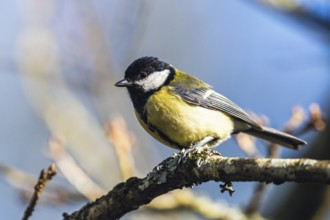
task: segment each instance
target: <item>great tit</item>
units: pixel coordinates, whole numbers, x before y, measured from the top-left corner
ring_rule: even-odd
[[[170,147],[177,149],[187,149],[197,145],[209,147],[213,147],[218,145],[227,139],[233,134],[243,132],[289,148],[296,149],[301,145],[307,144],[306,142],[298,138],[272,128],[266,127],[261,125],[249,115],[246,111],[222,95],[214,91],[211,86],[191,75],[186,73],[155,57],[142,57],[131,63],[125,72],[125,78],[114,85],[118,87],[127,87],[138,120],[142,126],[149,134],[162,143]]]

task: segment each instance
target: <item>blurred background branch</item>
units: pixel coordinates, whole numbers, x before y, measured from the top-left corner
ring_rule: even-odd
[[[327,37],[325,38],[328,42],[330,31],[330,10],[328,1],[319,1],[301,0],[303,1],[295,0],[255,0],[251,1],[259,7],[263,7],[267,10],[281,15],[286,16],[291,20],[295,21],[302,24],[306,27],[308,27],[317,31],[324,34]]]
[[[311,144],[297,152],[284,150],[280,152],[276,146],[262,147],[259,141],[248,136],[238,136],[236,141],[227,141],[217,149],[223,156],[254,157],[306,157],[320,159],[330,159],[328,144],[329,128],[325,128],[325,118],[329,116],[329,81],[330,77],[329,44],[330,1],[291,0],[219,1],[149,1],[141,0],[81,1],[27,0],[27,1],[3,1],[0,8],[0,110],[1,172],[4,180],[9,181],[9,186],[0,181],[0,188],[3,193],[0,203],[0,210],[5,219],[18,219],[25,208],[19,201],[27,202],[33,192],[35,173],[53,161],[57,164],[59,175],[47,188],[40,200],[41,207],[33,215],[34,219],[58,219],[62,212],[76,209],[88,200],[92,200],[118,183],[132,176],[143,176],[163,159],[171,155],[173,151],[150,139],[138,125],[126,93],[113,87],[114,82],[121,79],[128,64],[139,56],[151,55],[160,57],[214,85],[215,89],[244,107],[267,116],[261,116],[259,121],[280,128],[289,116],[289,109],[296,105],[285,129],[307,140]],[[320,187],[312,194],[308,193],[316,186],[306,186],[287,184],[275,187],[252,184],[236,184],[235,189],[242,193],[232,196],[214,194],[218,187],[214,184],[204,184],[191,190],[176,191],[157,199],[143,210],[127,215],[126,219],[224,219],[236,212],[244,219],[263,216],[269,218],[292,219],[327,219],[329,215],[329,187]],[[256,215],[247,216],[243,213],[244,208]]]

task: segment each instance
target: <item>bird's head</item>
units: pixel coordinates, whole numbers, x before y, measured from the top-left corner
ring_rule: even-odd
[[[125,72],[125,78],[114,85],[120,87],[127,87],[130,93],[136,91],[148,93],[154,91],[169,83],[173,78],[175,73],[175,69],[169,64],[162,61],[155,57],[143,57],[136,60],[132,63],[128,67]]]

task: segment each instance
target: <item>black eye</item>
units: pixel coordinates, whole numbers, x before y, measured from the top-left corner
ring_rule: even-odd
[[[141,72],[140,76],[142,77],[140,78],[144,78],[147,77],[147,73],[145,72]]]

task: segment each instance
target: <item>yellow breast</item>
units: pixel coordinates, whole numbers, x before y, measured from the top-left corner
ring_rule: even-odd
[[[167,141],[162,136],[164,135],[173,142],[178,144],[186,148],[190,147],[193,144],[204,139],[205,137],[210,136],[218,139],[210,145],[213,146],[218,144],[230,137],[234,127],[232,120],[226,115],[219,111],[212,110],[187,103],[183,100],[171,90],[171,87],[167,86],[158,91],[153,95],[151,96],[146,104],[145,109],[147,113],[148,122],[163,134],[163,135],[159,135],[157,132],[150,130],[148,126],[140,119],[139,120],[141,124],[154,138],[167,145],[174,148],[180,148]]]

